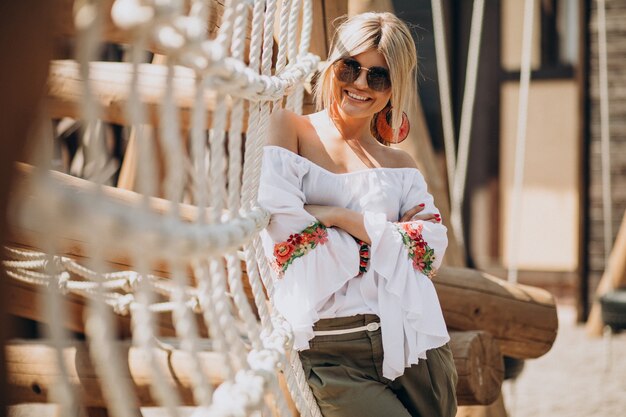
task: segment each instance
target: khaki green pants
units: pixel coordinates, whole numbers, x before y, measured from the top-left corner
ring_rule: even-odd
[[[455,417],[457,407],[455,391],[457,375],[450,348],[446,345],[427,352],[427,360],[420,360],[418,364],[406,369],[404,374],[392,381],[382,376],[383,348],[380,329],[374,332],[363,331],[348,334],[328,336],[316,336],[310,343],[310,349],[301,351],[300,355],[308,381],[324,417]],[[378,320],[376,315],[358,315],[356,316],[321,320],[316,323],[315,330],[332,330],[359,327]]]

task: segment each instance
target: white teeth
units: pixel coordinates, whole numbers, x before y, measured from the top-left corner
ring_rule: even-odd
[[[368,100],[368,98],[366,97],[360,96],[350,92],[351,91],[346,91],[347,95],[352,98],[357,100],[364,101]]]

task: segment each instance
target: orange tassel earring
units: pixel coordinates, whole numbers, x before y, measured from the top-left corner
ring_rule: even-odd
[[[392,110],[391,106],[387,106],[382,110],[373,116],[370,126],[371,133],[381,144],[396,144],[401,142],[406,139],[410,130],[410,126],[407,115],[404,111],[402,114],[402,120],[400,128],[398,130],[398,134],[397,138],[393,138],[393,130],[391,126],[392,114]]]

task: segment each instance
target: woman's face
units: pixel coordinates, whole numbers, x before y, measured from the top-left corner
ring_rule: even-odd
[[[362,118],[368,118],[383,109],[391,98],[391,88],[381,91],[375,91],[368,86],[367,77],[368,71],[362,69],[354,82],[343,82],[338,79],[334,71],[331,71],[333,94],[334,101],[337,105],[340,114],[345,117]],[[375,50],[369,50],[351,58],[359,62],[362,68],[382,67],[388,70],[388,66],[383,55]]]

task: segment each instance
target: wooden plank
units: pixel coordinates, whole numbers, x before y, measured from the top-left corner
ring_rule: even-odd
[[[93,62],[90,66],[90,80],[95,102],[102,108],[101,118],[105,121],[122,125],[129,125],[125,110],[129,99],[132,68],[131,63],[111,62]],[[48,84],[49,87],[47,101],[49,113],[52,118],[72,117],[81,118],[81,99],[84,89],[82,78],[79,73],[78,62],[69,60],[51,62]],[[160,116],[160,107],[164,99],[167,73],[166,65],[142,64],[139,68],[139,78],[138,89],[141,102],[146,105],[147,123],[158,127]],[[174,102],[179,111],[181,130],[186,131],[190,128],[191,116],[194,106],[195,84],[195,72],[189,68],[177,66],[174,82],[175,97]],[[229,100],[218,102],[215,92],[205,92],[204,103],[206,107],[206,129],[211,126],[211,111],[219,105],[231,105]],[[247,114],[244,114],[244,130],[246,126]]]

